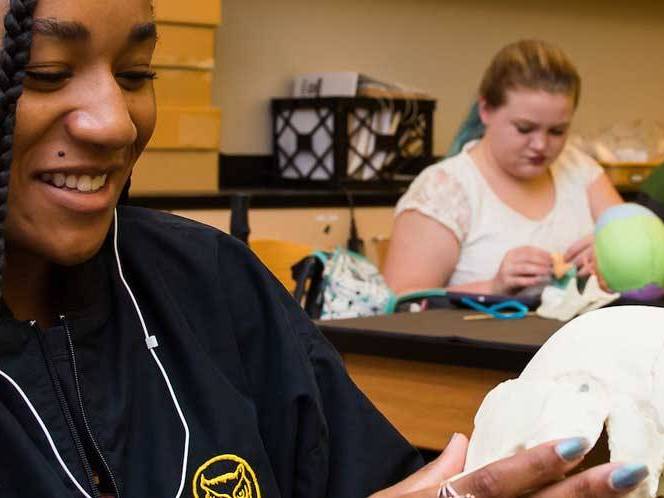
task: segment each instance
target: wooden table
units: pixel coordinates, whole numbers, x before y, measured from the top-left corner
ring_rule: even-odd
[[[516,376],[548,337],[561,326],[560,322],[545,320],[535,317],[527,317],[521,320],[464,320],[467,310],[436,310],[421,313],[392,315],[357,319],[319,322],[319,327],[342,354],[350,375],[359,387],[412,444],[420,448],[434,450],[441,450],[454,432],[462,432],[469,436],[472,431],[474,415],[487,392],[500,382]]]

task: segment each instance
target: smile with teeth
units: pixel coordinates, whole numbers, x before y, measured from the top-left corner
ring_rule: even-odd
[[[41,180],[58,188],[74,190],[81,192],[95,192],[104,187],[108,176],[107,174],[93,176],[89,175],[80,175],[57,173],[53,174],[47,173],[41,174]]]

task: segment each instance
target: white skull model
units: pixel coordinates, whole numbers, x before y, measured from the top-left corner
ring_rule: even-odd
[[[478,411],[466,461],[466,470],[474,470],[491,462],[552,439],[582,436],[595,445],[606,423],[611,461],[647,464],[650,473],[648,479],[628,496],[632,498],[652,498],[664,493],[664,480],[660,483],[664,460],[664,308],[640,306],[622,306],[597,310],[581,316],[566,324],[546,342],[526,367],[518,379],[506,381],[488,393]]]

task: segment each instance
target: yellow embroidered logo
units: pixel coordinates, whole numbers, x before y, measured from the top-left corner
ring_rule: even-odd
[[[193,480],[193,498],[261,498],[260,489],[254,472],[245,460],[235,455],[219,455],[209,460],[198,469]]]

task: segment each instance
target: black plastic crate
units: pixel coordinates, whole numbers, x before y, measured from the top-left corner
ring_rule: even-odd
[[[278,184],[316,186],[357,186],[395,183],[406,175],[414,175],[433,162],[432,145],[433,118],[436,102],[432,100],[419,100],[331,97],[327,98],[272,99],[273,139],[273,170],[272,179]]]

